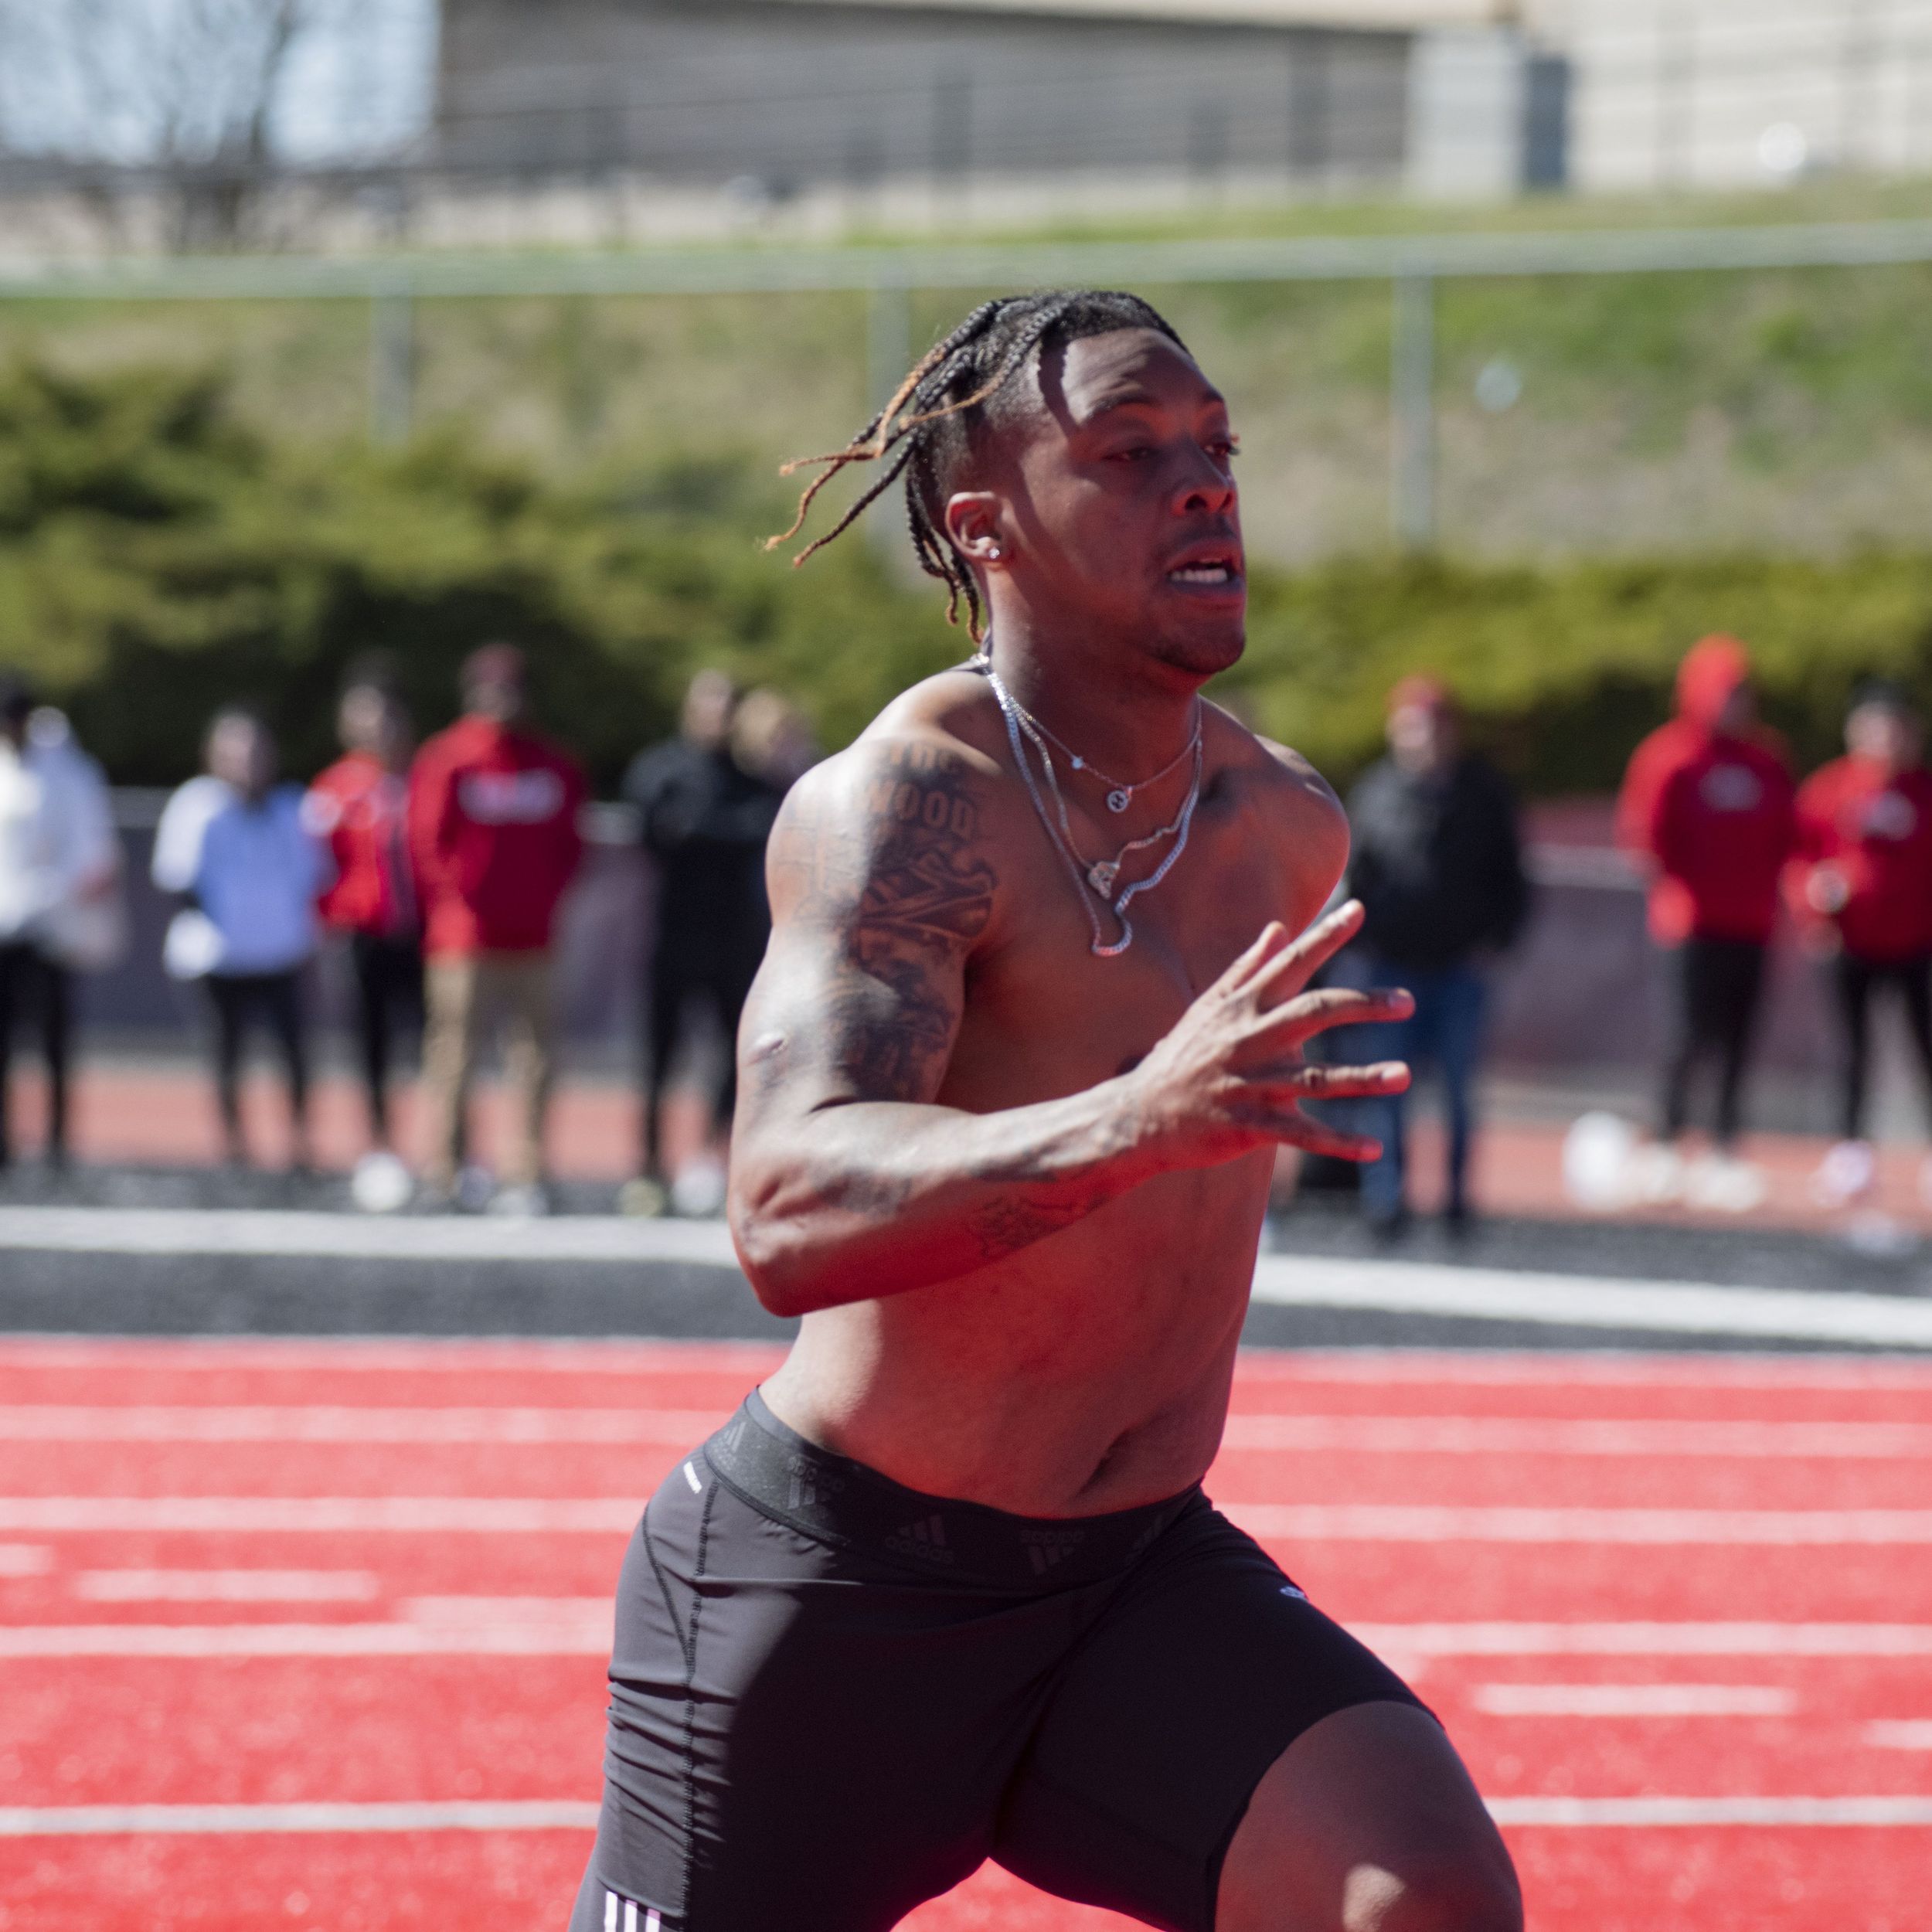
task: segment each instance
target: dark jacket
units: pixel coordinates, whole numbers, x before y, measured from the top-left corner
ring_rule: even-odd
[[[709,750],[679,738],[646,750],[633,760],[624,777],[621,794],[638,814],[641,842],[656,862],[660,877],[655,948],[662,954],[727,968],[757,962],[769,936],[770,918],[764,882],[764,852],[783,795],[777,787],[743,770],[724,750]]]
[[[1430,970],[1460,964],[1480,948],[1505,948],[1517,937],[1528,912],[1529,889],[1522,868],[1515,800],[1505,780],[1482,759],[1465,755],[1448,774],[1437,779],[1413,777],[1386,758],[1371,767],[1351,792],[1348,805],[1352,839],[1349,884],[1366,909],[1362,944],[1393,964]]]

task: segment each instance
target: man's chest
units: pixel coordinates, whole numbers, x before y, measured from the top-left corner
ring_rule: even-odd
[[[1292,863],[1273,842],[1230,835],[1229,829],[1209,826],[1191,841],[1160,882],[1121,903],[1121,892],[1136,879],[1147,879],[1165,853],[1124,866],[1109,901],[1046,845],[1016,854],[1002,873],[1008,910],[998,943],[970,969],[960,1043],[965,1056],[998,1047],[1027,1069],[1027,1085],[1042,1092],[1064,1093],[1115,1075],[1136,1062],[1274,919],[1293,924],[1298,916]],[[1098,944],[1126,949],[1104,956],[1094,950]]]

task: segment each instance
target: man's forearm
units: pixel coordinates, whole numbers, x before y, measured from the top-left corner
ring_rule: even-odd
[[[766,1305],[787,1315],[896,1294],[957,1277],[1042,1240],[1175,1163],[1131,1079],[1120,1077],[1068,1098],[982,1115],[926,1104],[866,1101],[826,1106],[797,1121],[765,1125],[734,1151],[731,1225],[747,1272]]]

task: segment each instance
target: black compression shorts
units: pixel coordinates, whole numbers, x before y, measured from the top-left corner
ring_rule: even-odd
[[[1335,1710],[1371,1701],[1418,1702],[1392,1672],[1306,1600],[1270,1558],[1193,1489],[1163,1502],[1091,1519],[1034,1519],[909,1490],[786,1429],[753,1393],[731,1423],[675,1469],[650,1503],[625,1560],[617,1600],[603,1811],[571,1932],[882,1932],[992,1858],[1037,1887],[1181,1932],[1212,1928],[1222,1859],[1260,1777],[1299,1734]]]

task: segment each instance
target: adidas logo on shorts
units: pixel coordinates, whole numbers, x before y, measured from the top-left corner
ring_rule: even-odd
[[[956,1560],[956,1554],[947,1544],[943,1517],[936,1514],[918,1520],[886,1539],[885,1546],[896,1553],[913,1556],[925,1562],[951,1565]]]
[[[1084,1539],[1084,1530],[1057,1530],[1024,1528],[1019,1531],[1022,1543],[1026,1549],[1035,1575],[1042,1575],[1065,1558]]]
[[[606,1889],[603,1932],[662,1932],[662,1921],[659,1910],[655,1907],[641,1908],[635,1901],[624,1899]]]

